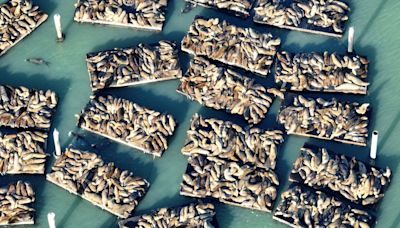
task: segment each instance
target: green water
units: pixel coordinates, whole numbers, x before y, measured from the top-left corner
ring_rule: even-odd
[[[162,33],[155,33],[118,28],[73,23],[74,0],[35,0],[37,4],[52,17],[55,12],[61,13],[63,29],[67,37],[63,44],[56,44],[54,27],[51,19],[45,23],[31,35],[9,51],[6,55],[0,58],[0,84],[22,85],[42,89],[52,89],[60,95],[60,101],[53,126],[60,130],[61,142],[64,147],[70,143],[67,136],[68,131],[77,129],[74,114],[78,113],[88,100],[90,93],[89,80],[84,59],[87,52],[133,46],[141,42],[152,43],[162,39],[180,41],[194,18],[198,14],[209,17],[216,16],[227,19],[234,24],[256,27],[259,31],[270,32],[282,38],[282,49],[293,51],[346,51],[346,39],[341,40],[271,28],[266,26],[254,26],[251,20],[244,20],[220,14],[215,11],[199,7],[187,14],[180,13],[184,0],[170,0],[166,23]],[[371,83],[368,96],[338,96],[343,100],[359,100],[371,102],[373,109],[370,129],[380,130],[378,166],[389,166],[393,171],[392,183],[383,201],[379,206],[377,227],[400,227],[400,188],[398,164],[400,160],[400,141],[397,137],[400,133],[400,98],[399,94],[400,80],[398,73],[400,69],[400,2],[396,0],[364,0],[351,2],[352,10],[350,24],[356,27],[355,47],[359,54],[367,55],[371,61],[369,79]],[[149,180],[151,184],[149,191],[134,213],[141,214],[156,208],[167,206],[176,206],[196,200],[179,196],[179,184],[186,165],[186,158],[179,151],[183,145],[191,116],[197,112],[208,117],[215,117],[244,124],[239,118],[229,116],[222,112],[213,111],[188,100],[175,92],[178,80],[108,91],[116,96],[127,98],[140,104],[164,112],[169,112],[178,120],[179,126],[174,136],[170,141],[170,146],[162,158],[155,159],[136,150],[113,143],[104,146],[102,150],[96,152],[102,155],[106,161],[113,161],[121,168],[131,170],[136,174]],[[7,176],[0,178],[1,185],[17,179],[28,180],[33,183],[37,193],[36,212],[36,227],[47,227],[47,213],[51,211],[56,212],[57,227],[116,227],[116,217],[46,181],[44,176]],[[287,178],[291,165],[304,142],[311,142],[366,161],[369,149],[360,147],[290,136],[286,140],[278,158],[278,173],[281,181],[280,192],[288,186]],[[218,223],[223,227],[286,227],[272,220],[271,214],[248,210],[216,203]],[[275,102],[266,119],[259,125],[263,128],[274,128],[279,102]],[[30,57],[42,57],[51,62],[50,67],[30,65],[23,60]],[[270,75],[267,79],[256,77],[257,81],[267,86],[274,84]],[[183,70],[186,70],[189,57],[183,54],[181,57]],[[50,161],[47,167],[50,171]]]

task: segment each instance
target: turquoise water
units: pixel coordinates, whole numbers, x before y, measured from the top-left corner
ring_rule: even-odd
[[[74,115],[80,112],[91,94],[85,60],[85,53],[119,47],[133,46],[141,42],[152,43],[162,39],[180,41],[196,14],[210,17],[217,16],[226,19],[235,24],[256,27],[259,31],[272,33],[282,38],[282,49],[290,51],[346,51],[346,40],[330,38],[272,28],[267,26],[256,26],[250,21],[219,14],[215,11],[199,7],[187,14],[181,14],[180,10],[183,6],[183,0],[170,0],[165,27],[162,33],[155,33],[119,28],[73,23],[74,0],[35,0],[37,4],[52,17],[53,13],[60,13],[66,38],[65,43],[56,44],[54,27],[51,20],[46,22],[31,35],[9,51],[6,55],[0,58],[0,84],[22,85],[42,89],[52,89],[59,94],[60,100],[53,126],[60,130],[61,141],[64,148],[70,143],[67,134],[69,130],[76,130],[76,119]],[[379,206],[377,227],[400,227],[400,188],[398,163],[400,162],[400,141],[397,137],[400,133],[400,98],[399,93],[400,79],[398,75],[400,68],[400,2],[396,0],[364,0],[351,2],[352,10],[349,24],[356,27],[355,48],[359,54],[367,55],[371,61],[369,79],[371,83],[368,96],[338,96],[340,99],[354,101],[358,100],[371,102],[373,109],[370,130],[375,129],[380,131],[378,166],[389,166],[393,171],[392,183],[383,201]],[[151,184],[149,191],[134,213],[141,214],[156,208],[167,206],[176,206],[196,200],[179,196],[179,184],[186,165],[186,157],[180,154],[180,149],[183,145],[191,116],[197,112],[207,117],[215,117],[244,124],[239,118],[229,116],[223,112],[219,112],[204,108],[175,92],[178,81],[172,81],[107,91],[116,96],[127,98],[140,104],[164,112],[171,113],[179,123],[178,129],[170,142],[170,146],[162,158],[155,158],[124,146],[102,140],[102,149],[94,152],[101,154],[106,161],[114,161],[118,167],[130,170],[136,174],[149,180]],[[1,185],[17,179],[28,180],[33,183],[37,193],[36,212],[36,227],[47,227],[47,212],[55,211],[58,227],[116,227],[116,217],[46,181],[44,176],[7,176],[0,178]],[[278,174],[281,181],[280,192],[288,186],[287,179],[291,165],[304,142],[311,142],[367,161],[368,149],[360,147],[290,136],[286,141],[278,157]],[[217,203],[217,220],[222,227],[286,227],[272,220],[271,214],[253,211]],[[276,101],[267,117],[259,126],[266,129],[276,126],[275,119],[280,104]],[[49,67],[31,65],[23,60],[31,57],[41,57],[51,62]],[[268,86],[273,85],[273,77],[263,78],[254,76],[258,82]],[[189,57],[183,53],[181,59],[183,71],[186,71]],[[49,171],[52,162],[48,162],[47,168]],[[50,142],[49,152],[53,151]],[[94,141],[100,138],[92,137]]]

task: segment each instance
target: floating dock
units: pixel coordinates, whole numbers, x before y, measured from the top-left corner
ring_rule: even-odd
[[[13,174],[44,174],[45,170],[46,155],[45,150],[47,142],[47,134],[41,132],[24,131],[14,134],[6,134],[0,137],[0,151],[3,151],[0,154],[0,175]]]
[[[264,24],[286,29],[334,37],[341,38],[344,32],[345,22],[349,19],[348,15],[350,10],[348,3],[342,0],[334,1],[318,1],[296,0],[283,1],[267,0],[258,0],[254,8],[255,13],[253,20],[255,23]]]
[[[263,211],[270,212],[272,208],[273,203],[276,198],[279,181],[274,171],[255,167],[256,166],[243,165],[237,162],[232,162],[219,159],[212,157],[208,157],[200,155],[196,155],[188,158],[188,166],[186,172],[183,176],[183,182],[181,183],[180,194],[185,196],[202,198],[211,197],[228,204],[241,207]]]
[[[375,223],[375,218],[366,211],[350,206],[349,204],[334,197],[319,191],[315,191],[299,185],[294,185],[281,194],[281,201],[274,213],[273,218],[274,219],[289,226],[296,228],[303,227],[340,227],[340,225],[345,224],[354,227],[364,227],[366,228],[373,227]]]
[[[51,173],[47,174],[46,179],[51,182],[65,189],[71,193],[78,195],[82,192],[86,184],[88,176],[92,173],[99,167],[104,166],[104,162],[99,156],[94,153],[90,153],[81,151],[74,149],[67,149],[63,155],[58,157],[53,166]]]
[[[97,52],[88,54],[86,59],[92,90],[97,91],[102,89],[137,85],[142,84],[179,78],[182,76],[182,72],[180,68],[178,57],[178,51],[174,42],[166,41],[160,41],[156,44],[152,45],[139,44],[138,46],[131,48],[115,48],[114,50]]]
[[[206,19],[198,17],[193,22],[189,28],[188,34],[183,39],[181,45],[181,50],[186,52],[195,56],[201,56],[227,64],[241,68],[265,76],[268,74],[281,41],[270,34],[257,32],[251,28],[244,28],[235,26],[217,18]]]
[[[212,118],[207,119],[195,114],[192,118],[190,128],[187,132],[187,138],[184,146],[181,151],[184,155],[192,156],[197,154],[218,159],[233,161],[256,166],[262,168],[274,170],[276,166],[276,160],[279,145],[283,143],[283,132],[278,130],[266,131],[256,128],[252,128],[245,130],[241,127],[233,123]]]
[[[391,181],[391,171],[388,167],[385,170],[371,166],[361,161],[341,155],[336,154],[329,151],[324,148],[320,148],[308,145],[305,145],[301,150],[300,154],[294,163],[295,164],[288,179],[292,182],[303,184],[313,188],[327,192],[327,190],[332,191],[353,202],[363,205],[369,205],[378,203],[383,197]]]
[[[213,204],[209,203],[205,204],[201,203],[193,203],[186,206],[177,207],[173,208],[162,208],[158,209],[151,213],[146,215],[137,216],[122,220],[119,221],[119,228],[140,227],[146,227],[149,225],[152,227],[158,227],[161,223],[163,228],[164,227],[217,227],[215,217],[216,212]]]
[[[121,218],[127,218],[136,207],[139,202],[145,195],[149,187],[149,183],[144,179],[139,177],[135,177],[131,172],[118,169],[113,163],[104,163],[102,159],[94,153],[80,151],[75,149],[67,149],[63,155],[57,158],[52,169],[51,173],[47,174],[47,180],[68,191],[79,196],[97,206]]]
[[[6,52],[31,33],[43,23],[48,19],[48,15],[40,11],[38,6],[33,5],[31,0],[26,0],[14,1],[10,0],[5,3],[0,5],[0,23],[2,26],[0,33],[0,37],[3,37],[0,41],[0,56],[4,55]]]
[[[341,55],[334,53],[317,53],[313,52],[309,53],[300,53],[294,54],[283,51],[277,54],[277,60],[275,66],[275,82],[282,85],[281,89],[285,91],[302,91],[325,92],[360,94],[366,95],[369,83],[367,82],[368,66],[368,58],[352,54]]]
[[[250,15],[250,11],[254,2],[254,0],[185,0],[185,1],[195,5],[200,5],[207,8],[211,8],[216,10],[244,18],[246,18]]]
[[[76,8],[74,16],[75,22],[87,23],[109,25],[155,31],[161,31],[164,23],[167,5],[168,0],[140,0],[132,1],[133,0],[118,1],[83,0],[78,0],[75,6]]]
[[[0,188],[0,198],[1,202],[0,213],[0,226],[23,225],[34,225],[34,214],[35,210],[32,205],[35,201],[35,194],[30,184],[20,181],[15,184],[11,184],[7,187]]]
[[[205,106],[218,110],[224,110],[228,113],[241,116],[250,124],[257,124],[263,120],[273,101],[273,97],[268,94],[266,88],[258,84],[255,84],[253,80],[234,71],[223,67],[218,66],[201,57],[195,57],[191,62],[190,66],[185,76],[181,78],[181,84],[178,86],[177,91],[192,100],[194,100]]]
[[[6,85],[0,85],[0,97],[2,105],[0,107],[0,126],[4,126],[14,128],[31,129],[47,131],[51,128],[51,118],[54,112],[58,102],[55,92],[48,90],[46,91],[29,89],[22,86],[18,87],[14,87]]]
[[[81,128],[123,144],[155,156],[161,157],[163,153],[168,147],[168,137],[173,135],[176,126],[176,122],[170,114],[162,114],[156,111],[142,107],[130,101],[110,96],[105,97],[99,96],[91,96],[89,102],[81,112],[78,121],[78,126]]]
[[[300,95],[290,94],[285,94],[285,99],[282,104],[278,118],[278,123],[282,124],[288,134],[310,137],[327,140],[331,140],[359,146],[366,146],[368,135],[368,128],[370,108],[369,103],[359,104],[360,103],[339,102],[334,98],[330,100],[324,100],[320,98],[315,99],[311,98],[306,98]]]

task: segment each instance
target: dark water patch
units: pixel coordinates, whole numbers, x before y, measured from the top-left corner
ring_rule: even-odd
[[[118,39],[114,39],[105,41],[104,43],[96,46],[91,50],[91,52],[95,52],[107,50],[111,50],[115,48],[129,48],[134,47],[141,43],[150,44],[156,44],[158,41],[163,40],[167,40],[174,41],[177,45],[177,47],[180,47],[180,43],[184,35],[184,32],[180,31],[172,31],[174,32],[166,33],[167,34],[162,33],[142,32],[140,35],[142,36],[133,36],[128,38]]]
[[[7,68],[9,67],[0,67],[0,73],[1,77],[0,80],[0,84],[4,84],[14,86],[24,86],[31,89],[47,90],[49,89],[55,92],[60,100],[59,103],[61,103],[67,92],[70,84],[71,84],[71,80],[67,77],[59,78],[53,78],[49,79],[49,78],[39,74],[19,73],[13,73]]]
[[[196,199],[182,196],[178,193],[180,192],[178,190],[176,193],[170,196],[165,197],[155,202],[145,209],[140,209],[136,211],[134,211],[133,216],[138,216],[151,213],[156,210],[160,208],[165,208],[163,207],[172,208],[182,206],[192,203],[196,202]]]
[[[384,147],[387,143],[389,138],[394,130],[397,129],[398,125],[400,122],[400,112],[398,112],[395,118],[391,121],[389,122],[391,123],[386,131],[386,133],[379,137],[381,138],[379,145],[380,147]]]
[[[308,138],[307,144],[308,144],[320,147],[325,148],[336,153],[345,155],[349,157],[355,157],[360,160],[367,162],[369,157],[369,148],[367,147],[352,145],[334,141],[325,140],[321,140],[313,138]],[[299,149],[299,153],[300,155],[300,151]]]
[[[103,224],[99,226],[102,228],[107,228],[114,227],[118,227],[117,220],[117,218],[113,216],[114,217],[111,217],[104,222],[103,223]]]
[[[374,90],[370,91],[368,95],[371,104],[372,114],[370,117],[369,128],[370,135],[374,130],[379,130],[379,126],[376,126],[376,121],[377,123],[378,117],[377,112],[374,112],[375,109],[378,110],[380,106],[381,101],[380,94],[385,91],[385,87],[387,87],[390,83],[391,79],[387,79],[387,80],[381,82],[379,85],[375,85]],[[392,120],[388,130],[387,130],[385,135],[379,137],[380,139],[379,146],[383,147],[386,143],[388,139],[390,136],[389,134],[394,130],[397,125],[399,120],[400,120],[400,112],[399,112],[396,118]],[[371,142],[369,141],[368,147],[369,147]],[[375,129],[372,128],[374,127]]]
[[[56,0],[33,0],[33,4],[36,5],[38,5],[40,10],[45,13],[49,15],[50,15],[56,10],[57,6],[56,4]],[[50,16],[48,20],[51,20],[52,22],[52,17],[51,19]]]
[[[68,225],[68,220],[75,211],[76,207],[84,200],[79,197],[74,195],[74,199],[72,204],[67,208],[66,209],[64,214],[60,220],[57,216],[56,219],[56,225],[59,227],[64,227],[67,223]]]
[[[233,225],[234,219],[234,213],[232,213],[232,210],[233,208],[238,209],[243,211],[243,213],[247,213],[251,212],[251,209],[243,208],[239,207],[235,207],[231,206],[221,203],[214,199],[211,199],[211,201],[209,201],[215,205],[216,213],[216,219],[218,224],[221,225],[223,224],[223,227],[230,227]]]
[[[282,154],[285,153],[285,149],[284,144],[279,147],[278,155],[277,158],[276,168],[275,171],[278,177],[279,182],[279,186],[277,188],[277,195],[280,195],[284,190],[285,192],[285,187],[288,183],[288,177],[292,168],[292,164],[290,161],[283,159],[283,158]],[[278,204],[278,197],[273,205],[276,209],[276,205]]]

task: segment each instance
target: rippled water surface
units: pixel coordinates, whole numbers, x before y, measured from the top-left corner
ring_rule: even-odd
[[[0,84],[22,85],[43,89],[51,89],[57,92],[61,98],[54,121],[54,126],[60,130],[62,146],[66,147],[70,142],[67,135],[68,131],[76,130],[76,118],[73,116],[81,110],[90,96],[89,80],[84,59],[86,53],[118,47],[126,47],[133,46],[141,42],[152,43],[164,38],[180,42],[196,14],[211,17],[218,16],[238,25],[253,26],[261,32],[270,32],[282,38],[282,49],[293,51],[346,51],[346,40],[286,31],[265,26],[256,26],[249,20],[243,20],[217,13],[216,11],[199,7],[187,14],[180,13],[184,0],[170,0],[166,23],[162,33],[155,33],[119,28],[73,23],[74,0],[35,0],[40,7],[49,14],[60,13],[66,38],[65,43],[56,44],[53,22],[49,20],[0,59]],[[372,110],[371,129],[380,130],[378,166],[389,166],[393,171],[393,181],[383,201],[379,206],[377,227],[400,227],[400,188],[398,163],[400,162],[400,105],[399,89],[400,85],[400,2],[396,0],[363,0],[351,2],[352,9],[350,24],[356,27],[355,48],[359,54],[367,55],[371,61],[369,79],[372,84],[368,96],[337,96],[343,100],[372,102]],[[175,206],[194,201],[194,199],[179,196],[179,184],[186,165],[186,159],[179,151],[183,145],[191,116],[197,112],[208,117],[216,117],[244,124],[241,120],[223,113],[204,108],[175,92],[178,82],[177,80],[128,88],[111,90],[107,92],[157,110],[171,113],[180,124],[170,143],[169,148],[161,159],[149,156],[130,148],[103,140],[101,148],[96,152],[102,155],[106,161],[113,161],[121,168],[129,170],[151,181],[151,188],[134,213],[141,214],[159,207]],[[47,227],[47,212],[55,211],[58,227],[116,227],[116,217],[46,181],[44,176],[7,176],[0,179],[2,185],[17,178],[32,181],[37,192],[36,212],[36,227]],[[368,149],[360,147],[290,136],[286,141],[278,156],[278,174],[281,181],[280,192],[288,186],[287,179],[291,165],[304,142],[311,142],[367,161]],[[222,227],[286,227],[272,220],[271,214],[258,212],[217,203],[217,220]],[[272,128],[276,125],[275,121],[280,102],[275,102],[273,108],[260,126],[264,128]],[[51,62],[49,67],[31,65],[23,60],[31,57],[41,57]],[[256,76],[257,81],[267,86],[273,84],[272,75],[265,79]],[[183,53],[181,59],[183,70],[186,70],[189,57]],[[46,169],[50,170],[50,161]],[[100,140],[92,136],[92,140]]]

